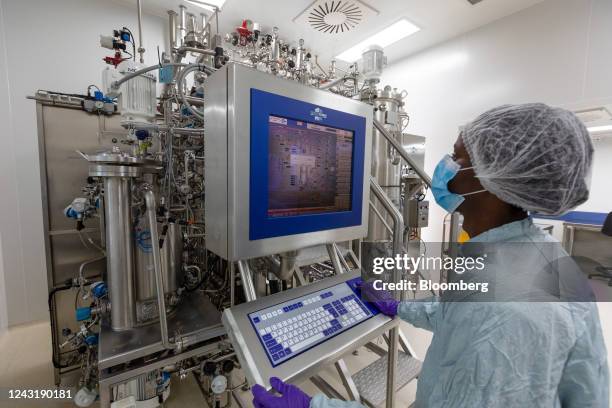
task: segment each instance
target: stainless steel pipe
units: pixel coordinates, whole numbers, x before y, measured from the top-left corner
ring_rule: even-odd
[[[178,347],[178,343],[171,343],[169,339],[164,289],[165,285],[164,278],[162,271],[162,264],[161,253],[159,245],[159,236],[157,228],[156,203],[155,193],[151,190],[147,189],[144,194],[147,217],[150,229],[154,266],[155,280],[156,284],[158,309],[162,346],[167,349],[174,349]]]
[[[138,52],[140,55],[140,63],[144,65],[144,54],[145,50],[143,46],[142,22],[142,11],[141,0],[137,0],[138,27],[139,37],[138,39],[139,43]]]
[[[121,331],[133,328],[136,324],[136,310],[134,272],[134,257],[132,231],[131,202],[131,177],[104,177],[104,208],[106,224],[107,277],[111,307],[111,326],[113,330]]]

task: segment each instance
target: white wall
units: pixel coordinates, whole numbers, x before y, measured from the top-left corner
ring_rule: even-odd
[[[84,93],[89,84],[101,85],[101,72],[105,65],[101,58],[112,53],[99,47],[99,34],[111,34],[113,29],[128,26],[137,36],[137,19],[135,9],[104,0],[0,0],[0,131],[2,135],[2,147],[0,151],[1,190],[0,199],[0,237],[2,257],[0,280],[3,276],[6,293],[6,309],[0,291],[0,310],[6,310],[9,325],[47,318],[47,281],[45,264],[35,105],[33,101],[25,99],[26,95],[33,95],[37,88],[72,93]],[[146,64],[157,63],[157,44],[163,52],[166,42],[166,18],[145,15],[143,20]]]
[[[382,82],[408,90],[407,109],[411,116],[408,132],[426,136],[426,170],[430,175],[443,154],[452,152],[452,146],[458,134],[458,127],[489,108],[508,103],[542,102],[568,108],[589,107],[612,102],[612,4],[610,0],[549,0],[533,7],[466,34],[392,65],[385,72]],[[577,209],[585,211],[612,212],[612,194],[609,177],[612,173],[612,138],[595,142],[595,155],[590,200]],[[440,240],[442,210],[432,204],[430,228],[424,233],[426,241]]]
[[[408,132],[426,136],[426,170],[430,175],[441,156],[452,151],[452,146],[457,137],[458,127],[489,108],[508,103],[542,102],[568,108],[590,107],[612,102],[612,0],[548,0],[540,4],[444,43],[390,66],[384,75],[383,82],[409,91],[407,109],[411,116]],[[584,211],[607,212],[612,211],[612,138],[594,142],[595,152],[590,199],[577,209]],[[443,211],[432,202],[430,228],[423,233],[425,241],[437,242],[441,236]],[[600,315],[608,350],[612,351],[612,303],[599,303]],[[431,338],[415,328],[406,327],[408,334],[422,356]]]

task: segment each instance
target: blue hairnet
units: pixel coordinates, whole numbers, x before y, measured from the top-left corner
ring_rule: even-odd
[[[486,111],[463,129],[462,138],[477,176],[484,188],[503,201],[528,211],[551,215],[560,215],[588,200],[593,147],[588,132],[583,124],[572,112],[538,103],[518,105],[505,105]]]

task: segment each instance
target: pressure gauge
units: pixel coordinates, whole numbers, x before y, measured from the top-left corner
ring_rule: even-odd
[[[214,394],[220,394],[224,392],[227,388],[227,379],[225,376],[219,375],[214,377],[211,383],[211,389]]]

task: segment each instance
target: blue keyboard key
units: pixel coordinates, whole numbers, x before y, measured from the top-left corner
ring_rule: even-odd
[[[329,329],[325,329],[323,333],[324,333],[325,336],[327,336],[331,333],[329,333]]]
[[[280,350],[278,354],[279,358],[281,358],[285,357],[285,354],[283,350]]]
[[[283,346],[278,344],[269,349],[270,353],[277,353],[281,350],[283,350]]]
[[[302,302],[298,302],[297,305],[299,308],[303,307],[303,303]]]
[[[265,341],[272,340],[273,338],[271,334],[266,334],[264,335],[263,335],[262,339]]]
[[[270,348],[276,345],[277,344],[276,340],[272,339],[274,340],[267,341],[265,344],[267,348]]]
[[[279,359],[279,358],[278,354],[273,354],[272,357],[273,360],[275,361]]]
[[[334,319],[330,321],[330,324],[335,325],[339,323],[338,320]]]
[[[322,307],[325,309],[330,309],[332,308],[331,304],[324,304]]]
[[[337,300],[332,302],[334,306],[340,306],[341,304],[341,302]]]
[[[285,355],[287,356],[291,354],[292,352],[293,351],[289,348],[288,348],[283,351],[285,351]]]
[[[340,317],[339,316],[339,315],[336,311],[332,311],[331,313],[334,318]]]
[[[285,306],[284,308],[283,306],[283,311],[286,312],[288,312],[290,310],[289,307]]]
[[[260,322],[260,321],[259,317],[255,317],[253,320],[254,323],[256,324]]]

